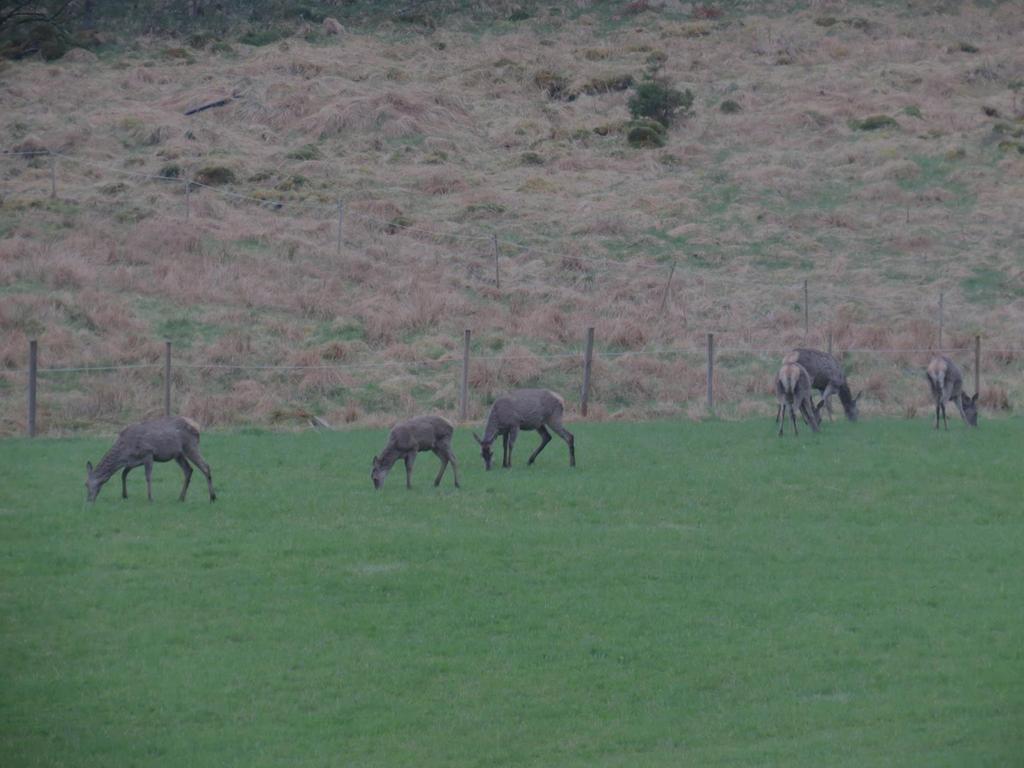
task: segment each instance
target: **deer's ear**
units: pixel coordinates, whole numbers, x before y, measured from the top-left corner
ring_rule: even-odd
[[[86,464],[87,472],[90,475],[94,474],[93,473],[93,466],[89,460]]]

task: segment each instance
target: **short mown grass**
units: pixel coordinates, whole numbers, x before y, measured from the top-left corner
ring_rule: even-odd
[[[371,489],[370,458],[384,443],[384,431],[205,434],[202,445],[221,498],[211,506],[198,472],[186,504],[176,502],[181,472],[172,464],[156,465],[153,504],[146,502],[142,470],[132,475],[127,502],[113,479],[93,506],[84,505],[84,462],[96,461],[110,442],[100,439],[0,441],[0,750],[5,765],[304,766],[1011,765],[1024,753],[1024,581],[1021,577],[1024,420],[1014,418],[935,432],[927,420],[826,423],[822,434],[779,439],[769,419],[729,423],[575,424],[579,467],[569,470],[565,446],[556,438],[532,468],[524,463],[537,438],[522,434],[513,470],[484,472],[467,428],[455,436],[463,489],[431,487],[438,461],[422,454],[409,492],[397,467],[380,493]]]

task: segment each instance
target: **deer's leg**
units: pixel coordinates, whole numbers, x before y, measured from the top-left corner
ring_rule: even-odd
[[[957,397],[953,398],[960,415],[965,423],[967,423],[967,418],[963,408],[961,396],[958,395]]]
[[[795,416],[795,410],[794,403],[790,402],[788,405],[794,431],[794,436],[798,436],[797,422]]]
[[[511,468],[512,464],[511,459],[514,445],[520,431],[518,426],[515,426],[510,429],[508,436],[507,468]]]
[[[127,500],[127,487],[126,483],[127,477],[131,467],[125,467],[122,473],[122,498]]]
[[[212,473],[210,467],[200,454],[197,446],[191,446],[184,449],[185,457],[194,464],[207,479],[209,496],[211,502],[215,501],[217,497],[212,484]]]
[[[435,487],[439,486],[449,462],[448,456],[444,449],[439,445],[432,450],[437,455],[441,462],[441,467],[435,479],[434,484]]]
[[[941,409],[940,400],[936,397],[935,412],[935,429],[937,430],[939,429],[940,415],[940,407]]]
[[[777,419],[777,423],[779,423],[779,427],[778,436],[783,436],[786,416],[786,406],[784,402],[780,402],[777,411],[778,414]]]
[[[184,483],[179,497],[179,501],[185,502],[186,495],[190,482],[191,476],[194,471],[183,454],[176,457],[176,460],[183,472],[184,476]]]
[[[569,449],[570,467],[575,467],[574,435],[566,429],[564,427],[559,420],[557,423],[553,422],[549,425],[553,431],[566,441]]]
[[[152,502],[151,482],[153,463],[153,458],[151,455],[146,457],[144,464],[145,476],[147,487],[147,496],[149,501]]]
[[[404,460],[406,469],[407,489],[411,489],[411,480],[416,454],[415,450],[405,454]]]
[[[550,433],[548,431],[542,424],[537,431],[541,439],[541,443],[530,456],[528,460],[528,465],[532,465],[537,457],[551,439]]]
[[[831,405],[831,398],[836,391],[831,382],[829,382],[826,386],[824,390],[822,390],[822,400],[825,404],[825,408],[829,416],[831,422],[833,419],[833,411]]]
[[[942,412],[942,417],[944,429],[948,431],[948,422],[947,420],[946,405],[944,401],[941,406]]]
[[[509,435],[507,431],[502,434],[503,455],[502,462],[502,468],[507,468],[509,465]]]

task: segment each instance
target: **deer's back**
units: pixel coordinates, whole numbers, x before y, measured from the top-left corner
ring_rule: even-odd
[[[549,389],[519,389],[510,392],[498,398],[492,406],[492,418],[496,418],[499,428],[506,429],[515,426],[528,430],[535,429],[545,424],[554,416],[561,416],[564,409],[564,399]]]
[[[935,391],[941,391],[953,395],[958,394],[962,387],[962,373],[958,366],[949,358],[944,355],[939,355],[932,358],[927,367],[927,375]]]
[[[796,348],[784,358],[784,362],[791,363],[797,363],[805,369],[814,388],[823,389],[830,383],[837,387],[846,383],[846,378],[842,367],[836,358],[825,352],[818,350],[803,348]]]
[[[811,381],[808,371],[798,363],[792,362],[784,362],[777,376],[777,386],[781,393],[791,396],[800,396],[808,394],[811,387]]]
[[[389,439],[399,450],[407,451],[414,450],[429,450],[439,443],[450,441],[454,431],[454,426],[445,418],[438,416],[418,416],[401,422],[395,425],[390,432]]]
[[[172,459],[181,453],[187,445],[198,442],[200,433],[194,422],[180,417],[164,417],[134,424],[122,430],[112,450],[130,456],[153,455],[155,459],[164,461]]]

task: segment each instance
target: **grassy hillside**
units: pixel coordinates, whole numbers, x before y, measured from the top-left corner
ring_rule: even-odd
[[[553,443],[531,469],[522,464],[536,436],[523,435],[515,468],[485,473],[467,430],[455,435],[464,488],[431,487],[437,459],[421,455],[410,493],[398,472],[376,493],[369,480],[370,458],[384,443],[383,430],[323,434],[211,433],[202,438],[220,498],[211,506],[199,482],[180,505],[178,467],[157,465],[151,505],[139,470],[122,502],[116,477],[91,507],[84,504],[84,463],[108,447],[102,439],[0,441],[0,466],[19,468],[0,484],[0,746],[7,765],[324,765],[715,766],[1012,765],[1024,749],[1021,637],[1021,477],[1016,450],[1024,439],[1024,423],[1018,418],[943,433],[900,420],[837,425],[826,435],[779,439],[763,421],[576,425],[578,468],[570,472],[564,446]]]
[[[163,338],[173,339],[180,364],[326,366],[290,371],[182,368],[176,380],[176,407],[208,424],[271,423],[313,410],[333,422],[377,423],[418,410],[455,406],[462,329],[473,328],[479,360],[471,374],[476,416],[495,391],[520,383],[549,383],[570,393],[579,382],[578,363],[558,356],[578,349],[586,325],[596,325],[599,350],[632,353],[600,362],[595,379],[597,416],[702,415],[704,361],[698,351],[712,330],[723,354],[718,389],[725,416],[763,413],[779,351],[801,342],[846,349],[910,350],[849,356],[854,385],[866,388],[866,412],[913,415],[927,405],[920,372],[935,344],[938,295],[945,292],[946,347],[963,348],[984,336],[984,403],[996,411],[1024,396],[1019,338],[1024,300],[1021,218],[1024,162],[1024,57],[1018,44],[1024,23],[1020,4],[817,4],[758,15],[753,5],[583,4],[532,8],[524,20],[480,20],[468,14],[435,26],[382,20],[327,37],[315,23],[264,46],[226,40],[146,38],[53,62],[15,61],[0,68],[0,146],[11,149],[54,148],[72,159],[58,162],[58,198],[49,200],[49,159],[0,158],[0,417],[0,431],[23,428],[23,375],[28,338],[40,338],[44,366],[158,363]],[[41,425],[51,432],[117,424],[160,408],[158,369],[96,375],[62,374],[44,379]],[[633,149],[625,141],[627,83],[653,73],[695,93],[694,115],[671,130],[663,149]],[[810,282],[810,338],[803,338],[803,280]],[[500,240],[501,289],[494,284],[491,235]],[[337,254],[337,200],[345,201],[344,243]],[[185,223],[185,177],[216,185],[194,189]],[[227,105],[185,117],[184,110],[221,97]],[[663,311],[664,286],[672,262],[678,264]]]

